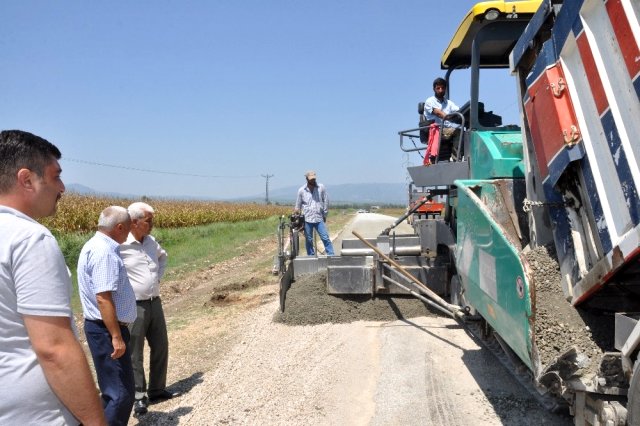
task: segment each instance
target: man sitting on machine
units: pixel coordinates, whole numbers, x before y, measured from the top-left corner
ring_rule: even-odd
[[[459,111],[459,107],[452,101],[446,98],[447,87],[447,83],[445,79],[439,77],[434,80],[433,85],[434,95],[430,97],[425,101],[424,108],[424,114],[426,123],[432,123],[430,127],[428,147],[425,157],[425,164],[432,164],[438,161],[448,161],[451,157],[455,155],[453,143],[459,136],[460,128],[460,124],[451,121],[450,114]]]

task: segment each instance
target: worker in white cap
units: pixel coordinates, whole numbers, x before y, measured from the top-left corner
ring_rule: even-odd
[[[307,255],[315,255],[315,250],[313,242],[313,234],[314,230],[317,232],[325,248],[326,254],[332,256],[334,252],[327,228],[325,224],[328,213],[329,202],[327,193],[324,185],[317,183],[315,171],[307,171],[305,175],[307,183],[298,190],[295,211],[297,213],[301,211],[305,220],[305,243]]]

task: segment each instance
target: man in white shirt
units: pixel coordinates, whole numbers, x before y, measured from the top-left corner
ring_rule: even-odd
[[[66,188],[61,180],[60,151],[53,144],[33,134],[16,130],[0,132],[0,256],[0,364],[0,424],[33,425],[106,425],[105,417],[84,351],[76,337],[71,306],[71,281],[63,255],[53,235],[35,220],[55,213],[57,202]]]
[[[178,392],[171,392],[166,389],[166,383],[168,360],[168,341],[166,324],[160,297],[160,283],[166,267],[167,253],[150,233],[153,227],[154,209],[144,202],[135,202],[127,208],[132,220],[132,227],[127,239],[120,250],[128,275],[136,296],[137,318],[131,327],[131,342],[136,394],[134,412],[139,415],[146,414],[148,407],[148,402],[152,402],[170,399],[178,395]],[[144,344],[146,338],[150,348],[150,363],[149,382],[147,386],[144,368]]]

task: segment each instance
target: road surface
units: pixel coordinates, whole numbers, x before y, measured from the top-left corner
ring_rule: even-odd
[[[169,425],[370,425],[571,425],[571,419],[544,411],[533,398],[503,367],[494,356],[453,320],[426,311],[410,316],[403,314],[406,300],[381,304],[388,319],[373,321],[361,304],[351,302],[353,319],[338,322],[312,321],[324,304],[338,306],[347,302],[325,295],[313,301],[315,309],[309,309],[306,325],[274,321],[279,316],[279,305],[274,285],[264,287],[269,296],[257,307],[245,311],[225,323],[227,335],[226,339],[204,339],[214,360],[211,367],[190,365],[193,374],[188,378],[176,377],[170,366],[170,378],[176,380],[172,387],[185,392],[181,397],[150,407],[150,413],[138,419],[132,419],[130,424]],[[365,236],[374,235],[394,221],[392,217],[363,213],[336,239],[336,246],[355,228]],[[193,344],[195,333],[208,333],[213,324],[209,318],[190,319],[189,326],[170,334],[172,347]],[[305,285],[303,279],[294,285]]]

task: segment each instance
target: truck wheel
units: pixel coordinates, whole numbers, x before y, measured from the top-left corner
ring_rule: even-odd
[[[635,363],[633,373],[630,381],[630,385],[628,391],[627,416],[627,425],[640,425],[640,357]]]

